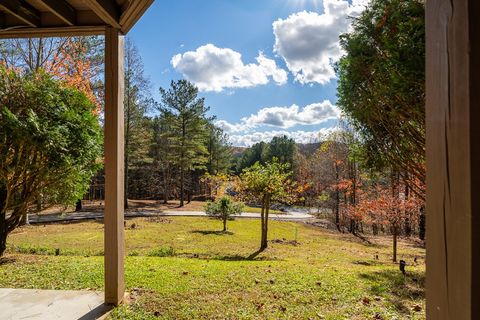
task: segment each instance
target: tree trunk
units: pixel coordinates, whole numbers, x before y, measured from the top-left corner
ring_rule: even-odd
[[[128,209],[128,189],[129,177],[129,148],[130,126],[130,114],[129,99],[127,96],[127,110],[126,114],[127,116],[125,130],[125,138],[124,149],[125,147],[124,156],[124,209]]]
[[[7,193],[5,186],[1,185],[0,186],[0,257],[1,257],[6,249],[7,230],[6,219],[6,211],[5,209]]]
[[[264,237],[263,241],[264,245],[264,248],[267,248],[268,244],[268,230],[269,212],[269,203],[268,206],[266,208],[265,215],[264,232]]]
[[[227,217],[225,217],[227,216],[223,217],[223,232],[225,232],[227,230],[226,226],[227,222]]]
[[[264,220],[262,226],[262,235],[261,248],[262,250],[267,248],[268,246],[268,218],[269,212],[270,200],[267,196],[265,199],[265,206],[264,204],[265,209],[263,219]]]
[[[42,209],[42,196],[40,195],[38,195],[36,199],[36,212],[39,213]]]
[[[82,200],[80,199],[78,199],[76,203],[75,212],[78,212],[82,210]]]
[[[265,220],[264,222],[265,212],[265,206],[266,202],[265,199],[265,195],[262,200],[261,217],[261,239],[260,250],[264,250],[265,249],[263,240],[264,238],[264,228]]]
[[[181,143],[181,150],[180,159],[178,159],[180,162],[180,207],[184,207],[184,169],[184,165],[185,157],[186,157],[184,148],[185,144],[186,130],[186,122],[185,115],[183,115],[182,118],[182,122]]]
[[[124,209],[128,209],[128,185],[129,181],[128,176],[129,172],[128,165],[129,158],[126,151],[125,155],[124,174]]]
[[[405,217],[406,216],[404,227],[405,235],[408,237],[410,237],[412,232],[412,229],[409,214],[408,215],[406,211],[405,213]],[[407,183],[405,183],[405,200],[408,200],[409,198],[409,188]],[[408,177],[408,173],[406,173],[407,178]]]
[[[184,205],[184,172],[183,168],[180,168],[180,207],[183,207]]]
[[[425,208],[423,205],[420,210],[419,225],[419,237],[421,241],[425,240],[425,231],[426,223]]]
[[[335,163],[335,177],[336,181],[335,194],[335,205],[334,209],[335,213],[335,223],[337,227],[338,231],[341,231],[340,224],[339,207],[340,197],[338,185],[339,181],[339,169],[337,163]]]
[[[168,196],[167,190],[165,188],[163,195],[163,202],[164,204],[168,204],[169,197]]]
[[[353,233],[351,234],[356,235],[356,221],[354,219],[350,219],[350,233]]]
[[[29,224],[28,217],[28,213],[26,209],[22,214],[19,225],[22,226],[28,225]]]
[[[1,214],[0,215],[0,257],[2,257],[6,249],[7,232],[6,227],[5,216]]]
[[[128,200],[129,164],[130,135],[131,115],[131,107],[130,103],[131,99],[130,94],[131,91],[130,76],[125,77],[125,97],[124,101],[125,113],[124,126],[125,124],[124,140],[125,138],[124,145],[124,209],[128,209]],[[127,64],[127,73],[130,66],[131,65]]]
[[[393,262],[397,262],[397,227],[393,227]]]
[[[410,237],[412,233],[412,229],[410,221],[410,218],[407,216],[405,219],[404,228],[405,236]]]
[[[163,169],[163,175],[162,173],[163,179],[164,189],[163,196],[163,200],[164,204],[167,204],[169,199],[169,186],[168,180],[169,182],[168,169]]]

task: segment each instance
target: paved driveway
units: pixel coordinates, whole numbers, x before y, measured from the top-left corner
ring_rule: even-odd
[[[79,212],[75,213],[61,215],[61,214],[40,215],[30,214],[28,218],[29,219],[29,223],[34,224],[48,223],[68,221],[76,221],[100,219],[103,219],[103,212]],[[202,211],[167,211],[157,212],[159,213],[151,212],[126,212],[124,216],[128,218],[139,217],[147,217],[170,216],[188,216],[192,217],[199,216],[208,216]],[[270,214],[269,218],[273,220],[292,221],[307,221],[315,218],[311,215],[306,213],[296,212],[287,212],[284,214]],[[260,218],[260,213],[243,213],[240,215],[235,215],[236,218]]]

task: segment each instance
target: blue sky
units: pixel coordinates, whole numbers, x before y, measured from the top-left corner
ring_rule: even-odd
[[[206,98],[206,104],[211,107],[211,114],[216,115],[219,125],[229,133],[232,144],[244,146],[263,140],[268,140],[275,135],[286,133],[300,142],[309,142],[336,125],[339,113],[336,107],[336,82],[331,65],[342,55],[338,46],[338,35],[348,30],[351,16],[358,15],[366,0],[354,0],[353,4],[344,0],[157,0],[128,35],[137,45],[145,66],[145,72],[152,80],[152,94],[159,100],[158,87],[168,87],[171,80],[186,78],[196,84],[201,90],[200,94]]]

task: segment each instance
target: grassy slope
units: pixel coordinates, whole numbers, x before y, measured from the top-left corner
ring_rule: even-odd
[[[412,265],[414,256],[420,257],[421,265],[406,267],[410,274],[405,278],[398,272],[398,266],[389,262],[390,252],[389,241],[382,245],[366,245],[349,236],[331,233],[300,224],[272,221],[270,239],[298,240],[300,244],[295,246],[286,242],[270,244],[270,248],[250,261],[246,259],[259,248],[259,220],[241,219],[228,223],[231,234],[218,233],[222,222],[205,218],[179,218],[137,219],[128,221],[126,233],[127,241],[126,275],[127,288],[133,292],[134,301],[130,306],[117,309],[113,316],[122,319],[198,319],[202,318],[229,319],[323,319],[374,319],[378,313],[378,319],[424,319],[424,267],[423,262],[424,250],[400,244],[400,257]],[[26,227],[15,232],[9,239],[9,254],[0,263],[0,287],[50,288],[61,289],[101,289],[103,280],[103,259],[100,255],[103,247],[103,225],[93,222],[76,224]],[[56,247],[60,249],[61,256],[35,255],[26,252],[54,252]],[[418,303],[422,310],[416,313],[412,308]],[[167,257],[151,257],[159,254],[171,255]],[[373,258],[378,254],[379,260]]]

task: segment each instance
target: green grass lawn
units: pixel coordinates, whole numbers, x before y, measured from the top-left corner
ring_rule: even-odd
[[[424,319],[424,250],[400,241],[399,258],[408,262],[406,278],[398,270],[398,265],[390,262],[391,251],[389,238],[378,239],[377,244],[366,244],[351,236],[326,231],[298,223],[271,221],[269,239],[273,240],[266,251],[255,255],[259,244],[260,220],[240,219],[228,222],[229,233],[217,232],[222,228],[221,221],[196,217],[174,217],[128,220],[126,231],[126,285],[132,296],[130,305],[117,308],[111,316],[115,319]],[[8,253],[0,262],[0,287],[60,289],[103,289],[103,224],[95,222],[83,223],[25,227],[17,230],[9,238]],[[54,255],[56,248],[60,253],[59,257]],[[414,265],[415,256],[419,264]]]

